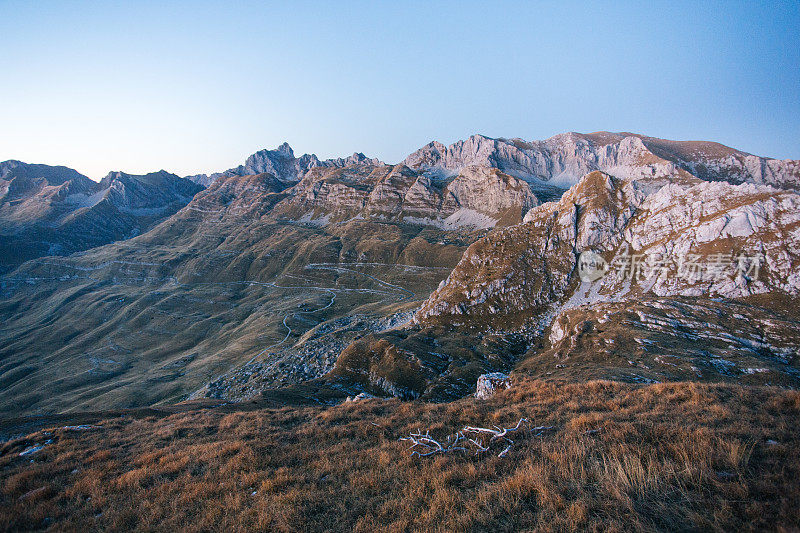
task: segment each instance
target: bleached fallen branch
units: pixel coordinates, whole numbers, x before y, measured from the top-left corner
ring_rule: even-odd
[[[503,457],[510,451],[514,441],[507,437],[507,435],[520,429],[523,423],[527,422],[527,418],[521,418],[514,427],[502,428],[497,426],[493,429],[470,426],[466,426],[454,434],[450,435],[442,442],[432,437],[428,430],[424,433],[420,430],[411,433],[409,437],[402,437],[400,441],[409,441],[413,445],[409,448],[412,456],[425,457],[441,453],[447,453],[455,451],[470,451],[465,444],[472,444],[476,454],[490,451],[492,444],[501,440],[509,443],[497,457]],[[489,440],[485,445],[479,435],[490,435]],[[470,434],[474,434],[474,438],[466,437]],[[545,428],[539,426],[540,430]]]
[[[506,435],[510,432],[517,431],[523,422],[527,422],[527,418],[521,418],[513,428],[501,428],[497,426],[494,426],[495,429],[483,428],[480,427],[466,426],[462,431],[469,433],[486,433],[491,435],[489,443],[493,442],[499,439],[507,440],[513,444],[512,440],[507,438]]]
[[[422,457],[433,455],[437,453],[445,453],[453,451],[466,451],[467,449],[457,444],[464,439],[463,435],[459,432],[454,436],[448,436],[444,445],[429,435],[429,431],[423,434],[422,431],[412,432],[409,437],[401,438],[400,441],[410,441],[413,445],[408,449],[412,450],[411,456],[416,455]],[[413,449],[419,447],[423,450],[422,451]]]
[[[479,452],[485,452],[489,450],[489,447],[485,447],[481,442],[476,439],[469,439],[469,442],[473,443],[477,448],[476,454]]]

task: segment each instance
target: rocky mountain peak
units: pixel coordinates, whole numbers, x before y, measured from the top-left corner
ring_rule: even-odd
[[[110,186],[115,182],[129,183],[133,181],[137,181],[157,184],[184,179],[163,169],[161,170],[140,175],[127,173],[120,171],[110,171],[99,183],[99,188],[102,189]]]
[[[188,179],[203,186],[207,187],[221,177],[254,175],[267,173],[272,175],[282,182],[291,183],[299,182],[308,171],[318,167],[341,168],[353,165],[379,165],[383,163],[377,159],[371,159],[360,153],[356,153],[346,158],[329,159],[322,161],[314,154],[304,154],[296,158],[293,150],[286,141],[273,150],[263,149],[249,156],[244,164],[226,171],[209,175],[203,174],[187,176]]]
[[[283,142],[276,150],[277,153],[286,155],[288,157],[294,157],[294,153],[292,148],[291,147],[288,142]]]

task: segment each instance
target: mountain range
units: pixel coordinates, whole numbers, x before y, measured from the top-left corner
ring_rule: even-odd
[[[280,389],[323,402],[361,393],[438,401],[469,395],[480,374],[496,371],[567,380],[599,378],[642,383],[683,380],[732,381],[797,387],[800,383],[797,264],[800,256],[800,161],[759,157],[712,142],[671,141],[627,133],[568,133],[533,142],[476,135],[448,146],[433,141],[394,165],[356,153],[347,158],[322,160],[308,154],[296,157],[288,144],[251,155],[244,164],[226,171],[182,178],[164,171],[138,176],[115,172],[97,183],[68,168],[7,161],[0,164],[0,243],[5,273],[0,277],[0,404],[7,413],[22,414],[144,406],[207,397],[241,401]]]
[[[26,260],[47,255],[67,255],[143,233],[181,209],[202,187],[163,170],[145,175],[133,175],[120,172],[111,172],[98,183],[67,167],[32,164],[11,160],[0,163],[0,272],[7,271]]]

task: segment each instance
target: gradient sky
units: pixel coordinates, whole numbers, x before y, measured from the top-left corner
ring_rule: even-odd
[[[473,134],[541,139],[566,131],[632,131],[665,138],[713,140],[763,156],[800,159],[800,2],[716,2],[450,2],[331,2],[307,3],[135,1],[131,2],[0,1],[0,158],[70,166],[97,180],[111,170],[141,173],[163,168],[181,175],[223,170],[241,163],[249,153],[288,141],[298,154],[311,151],[324,158],[360,151],[393,163],[433,139],[449,143]]]

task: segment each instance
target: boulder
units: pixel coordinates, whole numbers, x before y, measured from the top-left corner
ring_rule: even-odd
[[[370,399],[374,399],[378,397],[375,396],[365,392],[362,392],[353,397],[347,397],[345,401],[348,402],[357,402]]]
[[[512,384],[508,375],[498,372],[493,372],[495,373],[484,374],[479,377],[477,383],[475,397],[478,399],[486,399],[492,396],[496,391],[510,388]]]

